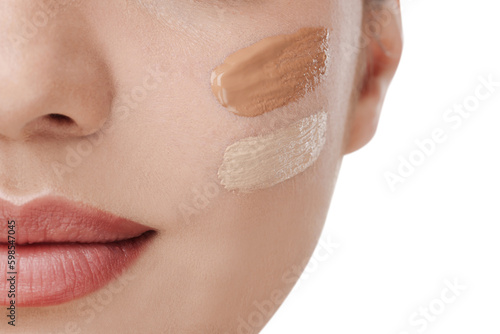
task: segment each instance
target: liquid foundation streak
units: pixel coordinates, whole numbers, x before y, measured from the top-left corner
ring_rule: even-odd
[[[329,34],[327,28],[303,28],[293,34],[270,37],[262,40],[227,57],[224,63],[216,68],[212,73],[211,80],[213,94],[224,107],[239,116],[252,117],[258,116],[298,100],[318,85],[326,71],[327,60],[328,38]]]
[[[325,136],[327,124],[327,112],[322,112],[297,121],[289,126],[269,134],[243,139],[233,144],[226,149],[221,167],[219,168],[218,175],[222,185],[229,190],[238,190],[244,192],[249,192],[270,187],[298,175],[312,165],[318,158],[325,143]]]

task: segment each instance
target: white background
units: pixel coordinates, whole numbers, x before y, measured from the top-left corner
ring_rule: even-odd
[[[377,135],[364,149],[345,158],[322,239],[334,240],[341,245],[329,257],[315,257],[306,274],[262,334],[335,334],[491,333],[500,333],[500,87],[459,125],[445,122],[443,118],[449,108],[470,101],[480,83],[479,78],[491,76],[500,83],[500,1],[494,0],[402,0],[405,48],[401,64],[386,101]],[[429,138],[436,129],[443,129],[447,140],[437,145],[433,153],[392,191],[384,176],[386,172],[397,173],[400,156],[408,159],[418,148],[414,141]],[[446,287],[446,279],[463,286],[458,298],[448,293],[447,304],[442,301],[441,293]],[[422,309],[429,309],[432,322],[418,315]],[[419,321],[418,326],[409,322],[410,316]]]

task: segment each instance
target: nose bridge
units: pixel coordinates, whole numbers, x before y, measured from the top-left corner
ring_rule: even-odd
[[[107,119],[111,107],[113,91],[110,74],[104,58],[89,31],[84,15],[79,8],[77,0],[51,1],[51,3],[66,3],[48,10],[47,1],[3,0],[10,4],[10,8],[6,9],[6,4],[1,5],[6,11],[0,14],[0,31],[5,31],[4,37],[0,36],[0,115],[0,135],[13,138],[41,134],[78,136],[91,134],[99,129]],[[9,18],[4,20],[3,16],[11,14]],[[45,6],[35,5],[44,2]]]

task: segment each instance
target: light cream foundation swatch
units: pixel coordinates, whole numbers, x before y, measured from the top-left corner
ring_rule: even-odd
[[[240,50],[227,57],[224,63],[213,70],[211,78],[212,92],[222,105],[232,112],[240,116],[253,117],[258,116],[296,101],[312,90],[319,84],[327,66],[328,32],[327,28],[304,28],[291,35],[282,35],[266,38],[246,48]]]
[[[327,122],[327,112],[322,112],[297,121],[287,127],[266,135],[246,138],[234,143],[226,149],[218,174],[221,183],[227,190],[238,190],[244,192],[249,192],[270,187],[293,177],[304,171],[316,161],[325,143]]]

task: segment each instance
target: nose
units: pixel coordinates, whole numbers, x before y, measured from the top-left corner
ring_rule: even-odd
[[[18,139],[39,136],[47,136],[60,138],[90,135],[100,129],[109,117],[113,96],[111,75],[103,54],[99,49],[97,41],[94,40],[81,10],[78,6],[82,6],[80,1],[54,2],[66,4],[50,7],[51,12],[47,13],[48,8],[41,7],[39,0],[2,0],[0,7],[0,72],[0,139]]]

